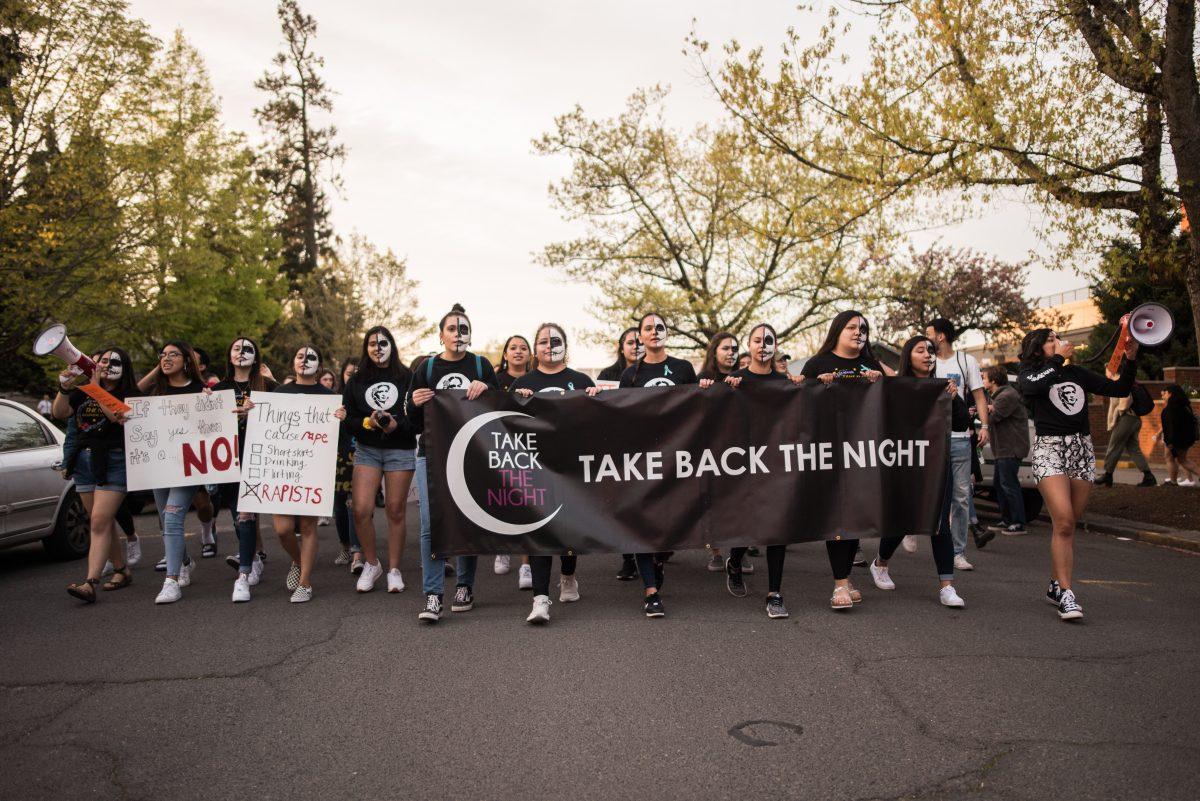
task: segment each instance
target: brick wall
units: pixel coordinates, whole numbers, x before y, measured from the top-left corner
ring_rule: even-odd
[[[1160,414],[1164,404],[1159,398],[1162,390],[1169,382],[1157,382],[1141,382],[1155,401],[1155,410],[1142,418],[1142,426],[1139,433],[1139,443],[1143,452],[1151,463],[1157,465],[1165,465],[1165,452],[1161,442],[1154,442],[1155,437],[1161,429]],[[1108,398],[1092,397],[1089,404],[1089,418],[1094,445],[1098,459],[1102,459],[1106,450],[1108,438],[1107,421]],[[1193,399],[1191,403],[1193,411],[1200,416],[1200,400]]]

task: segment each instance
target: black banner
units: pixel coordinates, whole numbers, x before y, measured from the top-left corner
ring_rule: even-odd
[[[785,384],[608,390],[593,398],[582,392],[522,399],[493,391],[467,402],[462,392],[438,392],[425,411],[432,542],[434,554],[649,552],[718,546],[763,545],[813,540],[935,533],[948,456],[950,403],[945,381],[891,377],[872,384],[861,381]]]

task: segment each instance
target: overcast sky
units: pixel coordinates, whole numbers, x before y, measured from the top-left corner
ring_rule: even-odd
[[[334,200],[334,224],[344,234],[356,230],[407,258],[412,277],[419,281],[420,313],[435,320],[455,301],[463,303],[476,326],[476,346],[517,332],[531,338],[537,322],[553,318],[575,335],[595,326],[588,287],[561,283],[532,259],[546,243],[570,237],[573,231],[550,205],[546,187],[569,168],[566,159],[535,156],[529,143],[578,102],[591,116],[614,116],[634,89],[659,83],[670,84],[669,118],[680,126],[721,119],[720,108],[696,76],[696,65],[681,51],[693,19],[704,38],[776,48],[789,24],[802,29],[816,19],[796,12],[794,0],[757,0],[750,4],[697,0],[657,3],[629,0],[519,0],[434,3],[400,0],[302,0],[302,8],[318,20],[317,52],[325,58],[327,83],[337,92],[334,121],[349,152],[343,171],[345,197]],[[164,40],[178,27],[205,58],[228,127],[259,136],[251,111],[263,98],[252,86],[279,47],[280,34],[272,0],[132,0],[130,9]],[[1036,213],[1018,203],[997,202],[979,219],[922,236],[918,247],[935,237],[1017,261],[1038,248]],[[1075,273],[1037,269],[1030,277],[1031,294],[1039,295],[1084,285]],[[571,362],[583,368],[611,362],[611,349],[576,345]]]

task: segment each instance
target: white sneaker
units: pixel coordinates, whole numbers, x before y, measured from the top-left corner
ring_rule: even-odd
[[[560,602],[574,602],[580,599],[578,582],[574,575],[569,576],[560,576]]]
[[[912,535],[905,535],[901,542],[901,547],[908,553],[915,553],[918,548],[918,542],[916,537]]]
[[[494,569],[495,574],[500,575],[507,574],[510,570],[511,559],[509,555],[499,555],[495,556]]]
[[[237,580],[236,578],[232,594],[232,602],[236,603],[247,602],[251,601],[249,575],[239,573]]]
[[[518,588],[521,590],[528,590],[532,589],[532,573],[530,565],[524,564],[520,566],[519,575]]]
[[[157,596],[155,600],[155,604],[168,604],[176,602],[182,598],[182,594],[179,582],[175,579],[167,577],[164,581],[162,588]]]
[[[298,586],[291,596],[289,601],[292,603],[304,603],[310,601],[313,596],[313,591],[311,587]]]
[[[551,603],[549,596],[545,595],[538,595],[533,598],[532,611],[526,619],[528,623],[541,624],[549,622],[549,610]]]
[[[1184,487],[1191,487],[1196,485],[1196,482],[1194,480],[1186,479],[1182,479],[1177,482],[1177,486]]]
[[[325,527],[329,526],[331,522],[331,518],[327,517],[319,517],[318,522],[318,527]]]
[[[876,560],[871,560],[869,567],[870,573],[876,587],[882,590],[895,590],[895,583],[890,579],[887,565],[882,566],[878,565]]]
[[[188,587],[192,581],[192,576],[196,566],[195,560],[181,564],[180,573],[178,581],[180,587]]]
[[[960,554],[954,557],[953,566],[955,570],[966,571],[970,571],[974,569],[974,566],[966,559],[964,555]]]
[[[257,555],[252,562],[252,565],[248,580],[249,586],[256,586],[261,580],[264,569],[264,563]]]
[[[362,571],[357,581],[356,588],[358,592],[363,593],[372,591],[376,582],[384,574],[381,565],[377,562],[373,564],[365,562]]]
[[[958,595],[953,585],[941,588],[939,592],[939,601],[944,606],[955,608],[965,608],[965,601]]]
[[[400,569],[391,569],[387,574],[387,593],[397,593],[402,592],[405,588]]]
[[[126,566],[133,566],[140,562],[142,556],[140,544],[140,540],[127,541],[126,544]]]

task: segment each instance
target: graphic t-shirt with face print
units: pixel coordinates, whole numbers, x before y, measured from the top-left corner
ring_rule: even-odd
[[[411,450],[416,447],[415,433],[405,415],[404,398],[412,377],[407,368],[401,368],[397,377],[361,367],[347,385],[343,394],[343,404],[347,409],[346,431],[352,435],[356,443],[378,448]],[[363,421],[377,411],[388,414],[398,422],[397,428],[389,434],[376,428],[364,429]]]
[[[1123,360],[1117,381],[1113,381],[1093,371],[1074,365],[1067,365],[1061,356],[1056,355],[1047,360],[1041,367],[1021,370],[1018,381],[1019,390],[1031,405],[1036,434],[1040,436],[1059,436],[1075,434],[1090,434],[1090,424],[1087,405],[1087,392],[1112,397],[1125,397],[1130,394],[1136,373],[1136,362]]]
[[[620,378],[620,387],[651,387],[685,385],[698,383],[698,379],[691,363],[684,360],[668,356],[665,361],[657,364],[651,364],[641,360],[627,368]]]
[[[460,360],[448,361],[439,356],[432,357],[419,365],[412,378],[409,391],[405,397],[405,407],[410,425],[415,433],[420,433],[424,428],[424,408],[412,402],[413,391],[426,388],[436,391],[451,390],[466,390],[472,381],[479,380],[491,389],[499,389],[494,369],[489,361],[467,351]],[[418,455],[425,456],[423,437],[418,444]]]
[[[854,358],[847,358],[839,356],[832,352],[812,356],[802,368],[802,375],[807,379],[814,379],[827,373],[833,373],[835,378],[839,380],[848,379],[862,379],[868,371],[882,372],[882,367],[877,360],[864,353]]]
[[[120,423],[109,420],[105,415],[99,403],[79,389],[73,389],[68,397],[77,431],[77,441],[81,446],[105,443],[110,449],[123,449],[124,440],[123,427]],[[124,394],[113,390],[113,395],[124,401]]]
[[[560,394],[570,391],[582,390],[594,386],[593,380],[583,373],[570,368],[566,368],[556,374],[548,374],[537,369],[516,380],[512,386],[512,391],[519,389],[527,389],[537,393]]]

